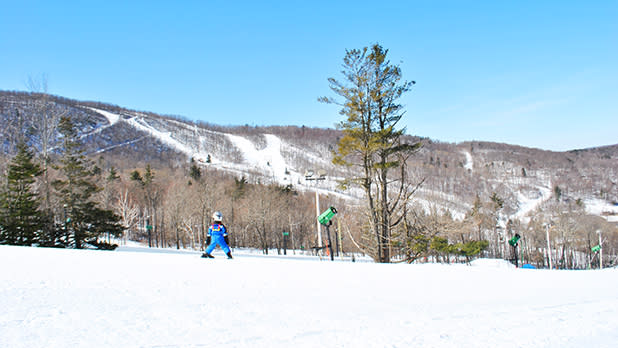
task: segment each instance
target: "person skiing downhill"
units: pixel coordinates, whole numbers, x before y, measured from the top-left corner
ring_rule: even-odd
[[[222,250],[227,254],[228,259],[232,259],[231,251],[228,245],[227,230],[222,221],[223,215],[219,212],[215,212],[213,215],[213,223],[209,227],[207,235],[207,242],[208,246],[204,253],[201,257],[208,258],[215,258],[210,253],[216,248],[217,244],[221,246]]]

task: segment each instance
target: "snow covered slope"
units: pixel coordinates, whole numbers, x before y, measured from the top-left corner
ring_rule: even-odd
[[[156,117],[138,112],[125,111],[122,115],[91,107],[87,108],[104,116],[109,123],[101,128],[110,127],[121,122],[157,140],[168,147],[197,161],[203,165],[216,165],[217,169],[224,170],[234,174],[256,177],[254,181],[267,182],[274,182],[284,186],[291,184],[301,190],[318,190],[323,193],[343,194],[336,190],[337,168],[330,163],[330,152],[316,154],[289,143],[274,134],[263,134],[259,136],[249,137],[205,129],[189,123],[163,117]],[[457,153],[464,158],[460,165],[466,172],[459,180],[465,180],[473,177],[488,183],[486,187],[476,189],[498,191],[509,207],[503,211],[502,219],[499,223],[504,226],[508,220],[514,218],[527,223],[530,213],[552,197],[554,184],[548,170],[537,170],[531,175],[521,175],[522,168],[506,160],[500,151],[489,149],[476,149],[474,155],[464,147]],[[462,219],[471,208],[471,197],[466,201],[456,194],[442,191],[443,185],[437,184],[434,188],[421,188],[415,198],[417,203],[429,210],[431,206],[437,206],[440,211],[449,210],[454,217]],[[306,181],[304,175],[306,169],[326,169],[329,173],[329,180],[320,183],[319,187],[315,186],[317,181],[311,182]],[[363,195],[361,191],[346,191],[344,197],[358,198]],[[466,186],[465,182],[454,184]]]
[[[127,113],[122,116],[107,111],[89,107],[88,109],[99,113],[108,120],[110,126],[119,122],[123,122],[140,131],[145,133],[178,152],[196,160],[203,165],[216,165],[218,169],[226,170],[233,173],[252,173],[266,178],[265,182],[272,181],[282,185],[293,184],[301,189],[314,190],[335,190],[336,181],[321,183],[319,188],[314,183],[309,184],[305,180],[304,173],[307,168],[298,168],[297,163],[292,163],[284,158],[283,151],[303,153],[273,134],[263,134],[266,144],[262,149],[250,139],[239,135],[200,129],[192,125],[173,120],[160,120],[154,121],[146,115],[137,112]],[[230,146],[224,150],[232,153],[231,146],[240,157],[239,161],[226,160],[212,144],[203,145],[206,140],[216,136],[227,139]],[[321,166],[330,165],[330,161],[325,161],[310,154],[303,154],[310,158],[314,157],[312,162],[320,162]]]
[[[332,262],[306,258],[269,257],[236,253],[236,260],[226,260],[220,253],[215,260],[202,259],[194,252],[159,253],[127,251],[108,252],[0,246],[0,347],[24,348],[87,347],[454,347],[614,347],[618,339],[618,270],[588,271],[557,271],[505,268],[481,262],[472,267],[461,265],[417,265]]]
[[[341,133],[332,129],[281,126],[265,127],[227,127],[196,123],[177,116],[164,116],[151,112],[141,112],[103,103],[79,101],[51,95],[44,96],[29,93],[0,91],[0,133],[4,140],[3,151],[14,149],[20,133],[15,127],[39,129],[41,102],[48,103],[49,111],[52,115],[69,115],[80,129],[88,154],[103,157],[111,163],[122,166],[131,163],[141,167],[146,165],[179,167],[185,165],[191,157],[204,166],[212,166],[237,176],[245,176],[250,182],[275,183],[282,185],[293,185],[295,189],[358,197],[363,194],[356,192],[338,192],[336,178],[344,176],[346,169],[331,164],[331,154]],[[618,201],[618,145],[564,152],[552,152],[506,144],[477,141],[452,144],[410,136],[406,141],[423,141],[424,147],[409,159],[408,170],[412,182],[425,182],[413,199],[423,207],[446,211],[459,218],[469,213],[477,196],[485,203],[494,192],[505,202],[501,211],[502,225],[512,218],[525,223],[533,212],[550,200],[559,188],[564,202],[584,201],[588,213],[603,216],[612,222],[618,220],[616,205]],[[307,182],[303,174],[310,169],[327,171],[329,179],[324,182]],[[56,133],[48,146],[53,149],[60,144],[61,137]],[[41,137],[34,136],[30,139],[34,148],[41,148]],[[13,118],[17,111],[21,116],[20,127]],[[123,167],[119,170],[135,169]]]

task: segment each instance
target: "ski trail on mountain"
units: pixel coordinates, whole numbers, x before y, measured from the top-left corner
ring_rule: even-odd
[[[468,151],[462,151],[466,158],[466,162],[464,165],[464,169],[472,171],[473,169],[473,159],[471,155]]]
[[[182,136],[167,128],[160,128],[151,122],[148,116],[140,113],[124,113],[122,115],[92,107],[84,107],[90,110],[96,112],[106,118],[109,123],[81,136],[86,137],[93,136],[118,123],[123,122],[135,129],[146,133],[172,149],[177,151],[204,164],[210,163],[230,172],[243,175],[247,172],[256,172],[282,185],[293,184],[301,189],[316,190],[326,193],[335,193],[334,184],[318,187],[308,185],[303,174],[308,168],[299,168],[292,158],[291,163],[286,162],[282,150],[287,154],[301,153],[306,158],[311,158],[314,164],[314,169],[321,161],[326,168],[329,163],[302,148],[287,143],[277,136],[272,134],[263,134],[266,146],[260,150],[252,140],[238,135],[208,131],[208,132],[224,135],[241,154],[243,159],[242,163],[233,163],[222,160],[213,154],[213,148],[202,152],[199,147],[186,140],[182,141]],[[528,214],[536,209],[552,197],[552,183],[548,178],[533,183],[531,189],[524,191],[513,187],[513,192],[517,201],[516,211],[509,215],[506,219],[513,218],[525,221],[529,219]],[[600,202],[589,198],[584,200],[588,212],[595,215],[604,215],[607,220],[618,221],[618,207],[608,202]],[[463,168],[470,172],[483,166],[482,159],[477,158],[480,162],[475,163],[474,158],[470,152],[465,150],[459,150],[465,157]],[[448,202],[457,202],[457,197],[441,192],[420,190],[428,195],[437,196],[447,203],[444,208],[448,208]],[[130,141],[101,149],[95,153],[107,151],[145,139],[141,137]],[[187,124],[174,120],[168,120],[163,123],[171,123],[186,128]],[[457,219],[463,219],[464,211],[451,211]],[[419,197],[419,202],[428,210],[428,202]],[[361,197],[363,194],[355,195],[351,196]],[[349,197],[350,191],[347,195],[342,196]]]
[[[270,134],[264,134],[267,144],[265,148],[260,150],[257,149],[252,141],[244,137],[230,134],[226,134],[229,140],[241,151],[245,164],[262,171],[271,172],[274,177],[279,178],[284,177],[287,167],[288,167],[281,153],[282,142],[277,136]]]
[[[95,108],[89,107],[87,108],[98,113],[107,118],[109,123],[109,126],[113,126],[115,124],[120,120],[120,115],[106,111]]]

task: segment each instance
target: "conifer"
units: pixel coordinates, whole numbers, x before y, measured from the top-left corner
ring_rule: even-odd
[[[347,51],[344,60],[343,68],[344,82],[340,82],[333,78],[329,79],[331,90],[344,100],[338,101],[332,98],[322,97],[319,101],[343,106],[340,112],[346,119],[339,124],[343,134],[334,153],[333,163],[340,165],[357,168],[357,176],[348,178],[343,182],[344,186],[355,185],[360,186],[365,192],[370,223],[376,246],[376,262],[390,262],[391,231],[401,220],[396,216],[400,208],[413,191],[408,190],[404,170],[397,171],[400,176],[396,181],[388,173],[404,166],[408,156],[420,148],[421,143],[408,143],[404,141],[405,128],[397,128],[404,114],[403,107],[397,100],[408,91],[415,82],[401,81],[401,71],[399,66],[393,65],[386,58],[388,51],[376,43],[372,47]],[[395,200],[390,197],[390,188],[395,190]],[[391,187],[395,181],[399,182],[399,187]]]
[[[94,165],[85,155],[79,136],[73,123],[69,117],[63,117],[60,121],[58,128],[63,137],[63,152],[59,168],[64,178],[56,180],[52,183],[58,194],[66,214],[65,223],[65,236],[63,241],[65,245],[77,248],[83,248],[88,244],[100,248],[110,249],[109,243],[102,242],[98,239],[106,234],[113,235],[118,237],[122,235],[123,227],[119,222],[120,218],[110,211],[99,208],[97,203],[93,199],[93,194],[101,190],[95,183]]]
[[[6,187],[2,195],[2,199],[0,219],[0,243],[4,244],[21,245],[32,245],[38,243],[38,237],[42,229],[42,218],[39,209],[38,196],[34,189],[36,178],[42,174],[41,166],[33,161],[33,155],[29,150],[26,144],[22,141],[17,146],[17,153],[8,166],[7,175]]]

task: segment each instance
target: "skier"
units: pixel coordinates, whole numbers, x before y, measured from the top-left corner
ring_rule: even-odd
[[[207,244],[209,244],[202,257],[207,258],[215,258],[210,254],[216,247],[218,243],[229,258],[227,259],[232,259],[231,251],[228,245],[227,231],[226,227],[222,224],[222,214],[219,212],[215,212],[213,215],[213,223],[209,227],[207,235]]]

